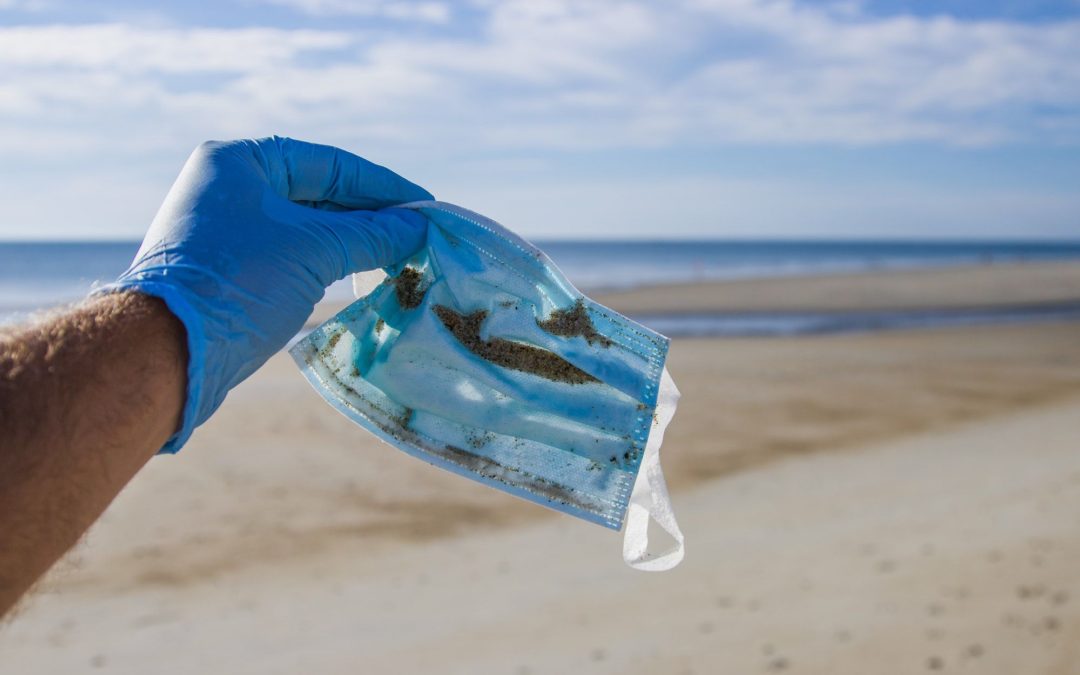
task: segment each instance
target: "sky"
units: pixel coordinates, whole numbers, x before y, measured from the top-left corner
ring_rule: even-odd
[[[344,147],[420,183],[439,197],[485,214],[528,236],[540,238],[941,238],[1080,239],[1080,0],[840,0],[669,0],[646,2],[571,0],[218,0],[214,2],[165,0],[0,0],[0,239],[139,239],[189,153],[201,140],[282,135]]]

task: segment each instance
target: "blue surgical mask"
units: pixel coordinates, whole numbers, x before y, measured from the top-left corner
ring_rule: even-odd
[[[386,271],[386,277],[362,297],[297,343],[290,352],[315,389],[339,411],[389,444],[439,467],[568,514],[617,530],[625,525],[624,558],[638,569],[670,569],[683,558],[683,539],[673,515],[659,463],[659,446],[679,395],[665,368],[668,339],[583,296],[541,251],[494,221],[441,201],[407,204],[429,219],[426,245],[410,259]],[[648,551],[647,527],[650,516],[674,538],[675,546],[656,555]]]

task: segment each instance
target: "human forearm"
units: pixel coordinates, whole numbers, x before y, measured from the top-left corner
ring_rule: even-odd
[[[184,328],[160,300],[136,293],[119,293],[96,298],[33,326],[0,332],[0,615],[11,607],[32,583],[82,535],[130,479],[176,430],[184,401],[186,352]]]

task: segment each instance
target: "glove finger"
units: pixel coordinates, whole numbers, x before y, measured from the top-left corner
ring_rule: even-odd
[[[377,209],[413,201],[434,199],[431,193],[388,169],[348,152],[331,146],[311,143],[282,137],[272,137],[259,144],[273,144],[282,162],[286,179],[282,196],[296,202],[330,202],[351,209]]]
[[[362,211],[344,212],[310,211],[309,222],[315,221],[323,227],[323,232],[337,240],[339,245],[335,247],[344,257],[334,265],[333,279],[325,280],[329,283],[353,273],[390,266],[407,258],[421,248],[426,237],[427,219],[419,213],[409,209],[388,208],[380,211]]]

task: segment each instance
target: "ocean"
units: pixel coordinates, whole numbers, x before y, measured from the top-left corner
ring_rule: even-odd
[[[790,276],[1048,260],[1080,260],[1080,242],[795,241],[706,241],[537,241],[574,284],[586,292],[695,281]],[[77,299],[97,285],[113,279],[125,269],[139,246],[132,242],[0,242],[0,323],[10,323],[36,310]],[[834,314],[786,313],[719,314],[687,316],[654,316],[634,317],[668,335],[775,335],[872,330],[907,327],[1072,319],[1080,319],[1080,303],[1040,308],[1025,307],[953,312],[882,312]],[[351,297],[349,284],[339,282],[328,291],[329,298],[345,300]]]

